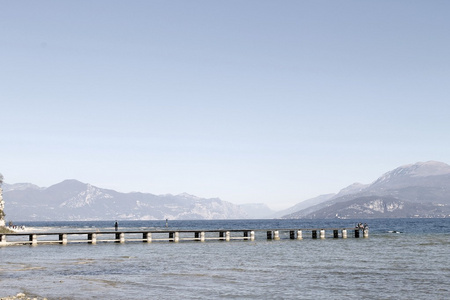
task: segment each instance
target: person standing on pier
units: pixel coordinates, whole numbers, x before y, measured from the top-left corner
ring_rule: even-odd
[[[115,226],[114,224],[115,228],[115,231],[118,231],[118,223],[119,222],[115,221]]]

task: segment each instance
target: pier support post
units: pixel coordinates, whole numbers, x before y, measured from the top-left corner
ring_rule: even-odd
[[[225,232],[221,231],[219,233],[219,240],[223,241],[224,239],[224,233]]]
[[[92,244],[96,244],[97,242],[97,234],[95,233],[88,233],[88,243]]]
[[[65,245],[67,244],[67,234],[59,234],[59,238],[60,244]]]
[[[368,228],[364,228],[363,232],[363,236],[364,238],[368,238],[369,236],[369,229]]]
[[[303,239],[302,236],[302,231],[301,230],[297,230],[297,240],[302,240]]]
[[[201,242],[205,242],[205,232],[200,232],[200,240]]]
[[[355,234],[355,238],[359,238],[360,236],[360,230],[359,229],[355,229],[354,234]]]
[[[295,231],[290,231],[290,239],[295,239]]]
[[[347,230],[346,229],[342,229],[342,238],[346,239],[347,237]]]
[[[175,242],[179,242],[179,232],[171,232],[170,231],[169,236],[170,241]]]
[[[226,241],[230,241],[230,231],[226,231],[225,235],[226,239]]]
[[[279,235],[279,231],[277,230],[275,231],[274,232],[274,238],[275,240],[279,240],[280,239]]]
[[[30,234],[29,236],[29,240],[33,246],[37,245],[37,235],[35,234]]]
[[[336,230],[333,230],[333,238],[338,238],[339,234],[338,235],[338,230],[334,229]]]
[[[243,239],[246,240],[248,239],[248,231],[243,231]]]
[[[124,233],[120,232],[122,233],[116,233],[116,242],[119,243],[125,243],[125,237]]]
[[[255,232],[254,231],[250,231],[250,240],[253,241],[255,240]]]
[[[6,244],[6,235],[2,234],[0,236],[0,245],[1,245],[4,244],[2,245]]]
[[[199,241],[200,239],[200,232],[195,232],[194,235],[194,239],[195,241]]]
[[[143,242],[151,243],[152,241],[152,233],[148,232],[144,232],[143,235]]]
[[[273,233],[271,232],[273,231],[267,231],[267,238],[268,240],[272,240]]]
[[[312,230],[312,237],[313,239],[317,239],[317,230]]]
[[[326,235],[325,236],[325,231],[326,230],[322,229],[320,231],[320,239],[325,239]]]

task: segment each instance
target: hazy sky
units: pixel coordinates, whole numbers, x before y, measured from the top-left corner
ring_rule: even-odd
[[[124,192],[137,191],[161,194],[186,192],[201,197],[217,197],[236,204],[262,202],[275,209],[281,209],[317,195],[336,192],[355,182],[370,183],[383,173],[405,164],[433,160],[450,163],[450,1],[299,1],[10,1],[0,0],[0,170],[7,183],[31,182],[41,186],[49,186],[66,179],[73,179]]]

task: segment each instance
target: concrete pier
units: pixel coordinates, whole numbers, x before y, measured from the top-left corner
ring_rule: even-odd
[[[144,232],[143,235],[143,242],[151,243],[152,241],[152,233],[150,232]]]
[[[125,241],[125,236],[124,232],[119,232],[121,233],[116,233],[115,236],[116,242],[119,243],[124,243]]]
[[[290,239],[295,239],[295,231],[291,230],[289,233],[290,237]]]
[[[325,239],[325,231],[326,230],[322,229],[320,231],[320,237],[321,239]]]
[[[169,239],[170,241],[178,243],[180,238],[179,237],[179,232],[169,232]]]
[[[31,243],[31,245],[37,245],[37,235],[35,234],[30,234],[29,236],[29,240]]]
[[[67,244],[67,234],[59,234],[59,238],[60,244],[65,245]]]
[[[273,236],[274,240],[280,240],[279,232],[280,231],[276,230],[274,232],[274,238]]]
[[[88,236],[88,243],[93,244],[97,244],[97,237],[96,233],[89,233]],[[116,234],[116,238],[117,240],[117,236]]]
[[[5,244],[6,244],[6,235],[2,235],[4,234],[0,235],[0,245]]]
[[[218,230],[176,230],[122,231],[98,231],[53,232],[25,233],[4,233],[0,234],[0,246],[15,245],[25,245],[54,244],[65,245],[75,243],[83,243],[94,244],[112,242],[123,244],[129,242],[142,242],[149,243],[166,241],[175,243],[189,241],[197,241],[204,242],[208,240],[217,240],[225,242],[229,242],[237,240],[246,241],[254,241],[259,238],[267,238],[267,240],[278,240],[282,239],[295,240],[304,240],[303,232],[312,239],[327,239],[326,231],[333,232],[332,238],[337,239],[341,237],[344,239],[348,238],[348,230],[355,232],[353,237],[358,238],[362,235],[365,239],[369,237],[369,232],[368,228],[363,229],[353,228],[298,228],[296,229],[240,229],[226,230],[222,229]]]
[[[364,238],[368,238],[369,236],[369,228],[367,227],[363,229],[363,236]]]

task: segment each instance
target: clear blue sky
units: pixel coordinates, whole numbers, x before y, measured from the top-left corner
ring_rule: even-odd
[[[7,183],[30,182],[47,187],[66,179],[74,179],[123,192],[138,191],[160,194],[185,192],[202,197],[217,197],[236,204],[262,202],[275,209],[281,209],[317,195],[336,192],[355,182],[370,183],[383,173],[402,165],[422,161],[434,160],[450,163],[450,1],[107,1],[0,1],[0,170]]]

